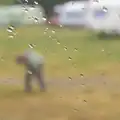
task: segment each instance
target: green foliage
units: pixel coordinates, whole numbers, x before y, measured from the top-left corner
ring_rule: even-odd
[[[14,0],[0,0],[0,4],[3,5],[1,4],[8,5],[15,3],[14,2]]]
[[[43,54],[46,60],[46,74],[52,76],[59,76],[66,77],[70,75],[80,75],[80,73],[92,74],[97,74],[101,71],[103,70],[112,71],[114,67],[118,68],[120,60],[120,56],[119,54],[120,48],[120,44],[119,37],[117,38],[108,38],[110,39],[102,38],[97,38],[96,35],[88,31],[80,30],[71,30],[63,28],[59,29],[55,28],[49,28],[47,34],[45,35],[44,33],[47,26],[40,27],[26,27],[17,29],[18,34],[12,39],[8,38],[8,33],[4,31],[6,29],[0,30],[0,54],[4,59],[4,61],[0,60],[0,69],[1,75],[7,75],[11,74],[20,75],[20,73],[23,73],[22,68],[19,72],[20,67],[15,64],[15,55],[16,55],[22,52],[26,49],[28,48],[28,44],[36,44],[36,48],[35,49],[39,52]],[[53,39],[50,38],[51,36],[57,40]],[[120,71],[116,69],[114,72]],[[52,34],[52,30],[55,30],[55,34],[54,31]],[[10,69],[13,68],[15,69]]]

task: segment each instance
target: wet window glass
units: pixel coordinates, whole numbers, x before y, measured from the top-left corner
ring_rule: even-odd
[[[0,120],[120,120],[120,63],[120,19],[118,19],[119,14],[120,0],[113,4],[108,4],[108,0],[99,0],[94,0],[99,3],[94,3],[86,1],[80,1],[72,0],[74,1],[62,0],[0,0]],[[68,8],[71,3],[76,7],[73,11],[66,13],[68,19],[63,23],[62,15],[65,11],[63,9],[66,4],[67,2]],[[76,8],[83,5],[88,6],[88,14],[84,13],[85,7],[82,12],[76,10]],[[78,20],[71,22],[68,21],[74,18]],[[56,5],[57,13],[53,9]],[[111,3],[115,0],[109,0]],[[103,18],[98,20],[97,18]]]

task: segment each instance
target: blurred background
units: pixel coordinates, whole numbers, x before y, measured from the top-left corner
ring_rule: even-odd
[[[120,120],[120,110],[118,106],[120,105],[120,73],[119,75],[120,67],[120,4],[120,0],[72,0],[74,1],[66,0],[0,0],[0,119],[3,120],[42,120],[115,120]],[[36,81],[33,80],[33,92],[29,94],[23,93],[24,77],[24,67],[16,65],[15,60],[16,55],[22,53],[29,48],[37,51],[45,57],[45,79],[48,91],[44,93],[40,92]]]

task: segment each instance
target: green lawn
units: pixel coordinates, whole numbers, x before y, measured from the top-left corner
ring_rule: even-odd
[[[15,56],[18,54],[23,52],[24,50],[29,48],[28,44],[34,44],[37,46],[33,48],[44,55],[46,64],[45,63],[46,76],[53,77],[64,77],[64,78],[69,76],[74,77],[79,77],[82,72],[85,76],[90,75],[99,75],[103,72],[104,72],[109,75],[119,75],[120,66],[119,61],[120,63],[120,43],[119,38],[103,39],[99,39],[96,35],[91,32],[83,30],[73,30],[62,28],[43,27],[39,26],[40,27],[25,27],[19,28],[16,30],[17,34],[14,38],[8,38],[11,34],[7,32],[7,28],[5,29],[1,29],[0,32],[0,53],[2,58],[3,56],[4,62],[1,58],[0,64],[1,68],[0,66],[1,77],[5,76],[7,77],[11,76],[14,77],[18,77],[22,76],[23,72],[23,67],[15,65]],[[44,34],[47,28],[49,28],[46,34]]]
[[[119,38],[104,39],[100,39],[93,33],[88,31],[82,30],[72,30],[64,28],[55,28],[44,26],[40,26],[38,27],[21,27],[16,30],[17,34],[14,38],[8,38],[11,34],[7,32],[7,28],[1,29],[0,32],[0,53],[1,57],[0,66],[0,78],[4,77],[5,78],[11,77],[16,78],[22,78],[24,70],[22,66],[15,65],[15,56],[20,53],[24,52],[25,49],[27,49],[29,44],[35,44],[36,46],[34,49],[44,55],[46,64],[45,65],[45,71],[47,77],[68,78],[68,76],[73,77],[80,77],[81,72],[86,76],[90,76],[92,75],[97,76],[104,72],[107,77],[115,76],[119,76],[120,67],[119,63],[120,61],[120,57],[119,53],[120,49],[120,43]],[[86,85],[83,87],[78,87],[74,86],[70,90],[66,89],[58,88],[53,87],[54,85],[48,87],[48,92],[44,93],[40,93],[38,89],[34,89],[34,92],[30,94],[23,93],[23,87],[16,85],[4,85],[0,84],[0,119],[5,120],[41,120],[86,120],[120,120],[120,110],[118,106],[120,105],[120,97],[119,93],[120,89],[114,89],[115,87],[108,89],[109,84],[100,86],[98,83],[96,86],[92,86]],[[44,34],[47,28],[48,33]],[[112,82],[115,83],[115,81]]]
[[[13,4],[14,0],[0,0],[0,4],[8,5]]]

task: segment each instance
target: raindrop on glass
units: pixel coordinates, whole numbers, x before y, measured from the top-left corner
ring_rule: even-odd
[[[52,33],[55,34],[55,30],[52,30]]]
[[[26,8],[23,9],[25,13],[28,13],[28,9]]]
[[[28,74],[32,74],[32,72],[28,70]]]
[[[45,21],[47,20],[45,17],[41,18]]]
[[[69,61],[73,59],[71,58],[70,56],[68,59]]]
[[[28,45],[30,48],[34,48],[34,44],[30,44]]]
[[[34,10],[35,8],[35,6],[33,4],[32,7],[29,9]]]
[[[47,32],[44,32],[44,34],[47,34]]]
[[[64,45],[64,50],[67,51],[67,47],[65,46]]]
[[[61,29],[63,26],[64,25],[60,25]]]
[[[50,20],[49,22],[48,20],[48,24],[51,24]]]
[[[12,35],[10,35],[9,38],[13,39],[15,37]]]
[[[13,26],[9,26],[7,29],[7,32],[12,33],[14,29],[14,27]]]
[[[73,80],[72,79],[72,77],[68,77],[69,81]]]
[[[47,28],[43,31],[47,31],[49,29]]]
[[[38,5],[38,2],[34,1],[34,4],[37,5]]]
[[[28,3],[28,0],[26,0],[24,1]]]
[[[72,109],[76,112],[80,111],[76,108]]]
[[[57,42],[58,46],[60,43],[58,40]]]
[[[83,78],[84,76],[83,72],[82,74],[81,72],[80,77]]]
[[[74,51],[78,51],[78,48],[75,48]]]
[[[87,103],[87,100],[83,100],[84,103]]]
[[[1,56],[0,59],[3,63],[4,59],[3,56],[2,58]]]
[[[102,49],[101,51],[104,52],[106,50]]]
[[[83,83],[80,85],[83,87],[85,87],[85,84]]]
[[[49,36],[49,38],[52,38],[52,36]]]
[[[39,20],[37,20],[39,19],[35,17],[34,19],[35,23],[38,23]]]
[[[103,11],[106,12],[109,10],[104,6],[103,7]]]

